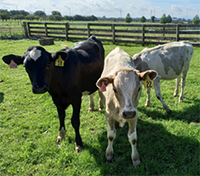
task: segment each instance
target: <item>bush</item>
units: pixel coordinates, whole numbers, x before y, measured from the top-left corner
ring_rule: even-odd
[[[167,16],[167,18],[165,14],[164,13],[160,20],[160,23],[165,23],[163,24],[167,23],[171,23],[172,21],[172,19],[170,15]]]
[[[146,19],[143,15],[140,19],[140,22],[144,22],[142,23],[146,22]]]
[[[193,18],[192,23],[193,24],[200,24],[200,20],[198,15],[197,15]]]
[[[132,19],[129,13],[128,13],[125,19],[125,22],[128,23],[132,22]]]

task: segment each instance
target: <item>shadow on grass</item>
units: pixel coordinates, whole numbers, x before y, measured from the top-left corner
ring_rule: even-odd
[[[94,156],[99,167],[102,175],[133,175],[137,174],[142,175],[156,175],[165,174],[167,175],[172,174],[197,175],[199,171],[198,167],[199,155],[199,143],[196,139],[191,138],[176,136],[168,132],[165,127],[161,124],[155,124],[144,121],[139,119],[137,126],[138,139],[137,148],[140,155],[141,163],[142,163],[141,167],[133,168],[131,158],[131,147],[128,141],[127,135],[128,129],[127,123],[124,128],[117,129],[117,135],[113,145],[114,151],[114,161],[110,163],[105,162],[105,151],[107,147],[107,132],[103,131],[101,135],[98,138],[101,148],[95,148],[90,144],[85,141],[84,144],[84,149],[89,151]]]
[[[149,117],[151,117],[156,120],[157,119],[169,119],[178,120],[187,121],[187,123],[195,122],[198,123],[200,122],[199,113],[200,115],[200,100],[196,99],[197,100],[193,100],[194,106],[189,106],[183,110],[181,111],[176,111],[171,108],[172,109],[172,113],[170,114],[164,113],[164,114],[154,108],[153,110],[147,107],[145,107],[143,106],[138,108],[139,111],[144,113]],[[188,104],[192,102],[188,101],[185,101],[182,103],[186,103]]]
[[[0,92],[0,103],[3,102],[4,98],[4,93]]]

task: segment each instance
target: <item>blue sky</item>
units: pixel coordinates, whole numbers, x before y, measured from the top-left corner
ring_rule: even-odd
[[[131,17],[135,18],[136,17],[146,16],[144,17],[149,18],[153,15],[159,18],[164,14],[169,15],[172,17],[191,19],[196,15],[200,15],[200,0],[137,0],[139,1],[133,0],[41,0],[25,0],[27,1],[21,0],[0,0],[0,9],[15,10],[24,10],[30,12],[30,13],[39,10],[45,11],[46,14],[49,15],[55,10],[61,12],[62,16],[67,15],[73,16],[77,14],[84,16],[94,15],[98,17],[104,17],[102,16],[111,17],[126,17],[127,13],[130,13]]]

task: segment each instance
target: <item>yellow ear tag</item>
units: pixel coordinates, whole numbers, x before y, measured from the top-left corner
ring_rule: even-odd
[[[57,59],[55,61],[55,66],[64,67],[64,62],[61,57],[60,54]]]
[[[146,80],[144,82],[144,87],[147,88],[153,88],[154,87],[153,84],[153,79],[152,81],[149,77],[149,74],[146,78]]]

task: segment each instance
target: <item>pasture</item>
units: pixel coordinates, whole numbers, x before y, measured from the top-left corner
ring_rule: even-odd
[[[9,69],[7,65],[0,59],[0,175],[64,175],[170,175],[200,175],[200,127],[199,123],[200,119],[200,78],[199,74],[200,62],[200,48],[194,47],[194,53],[190,64],[190,68],[186,80],[186,84],[184,92],[184,103],[178,103],[178,97],[173,98],[173,94],[175,87],[175,80],[169,81],[161,81],[161,91],[164,99],[171,109],[173,114],[168,115],[163,108],[161,103],[157,99],[153,90],[151,92],[151,106],[146,108],[144,106],[146,99],[146,92],[144,88],[143,89],[138,108],[139,112],[139,118],[137,126],[138,141],[137,146],[141,161],[141,167],[133,168],[130,156],[131,152],[131,147],[127,137],[128,127],[127,123],[123,128],[117,129],[117,135],[114,144],[114,163],[105,163],[105,152],[107,145],[107,123],[105,117],[105,110],[98,111],[98,93],[95,94],[95,111],[91,113],[88,112],[89,104],[89,96],[82,97],[82,105],[80,117],[81,122],[80,131],[83,140],[84,150],[77,155],[74,149],[74,142],[75,134],[70,122],[72,110],[70,106],[66,111],[66,136],[59,146],[56,143],[59,127],[56,108],[52,101],[51,97],[48,93],[37,95],[33,94],[30,80],[23,66],[18,66],[18,69]],[[17,55],[22,55],[30,45],[39,45],[38,40],[24,40],[0,40],[0,58],[5,55],[13,53]],[[55,52],[63,48],[64,45],[72,46],[75,42],[63,41],[54,41],[55,45],[43,46],[48,51]],[[132,56],[136,53],[140,52],[144,47],[138,45],[129,44],[119,46]],[[103,43],[106,55],[118,45],[108,43]]]

